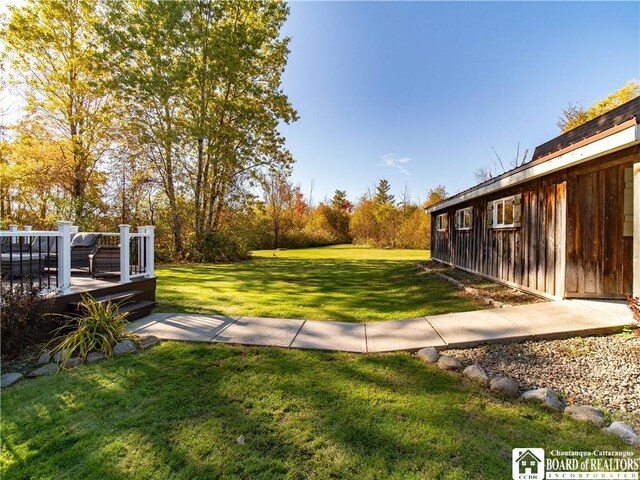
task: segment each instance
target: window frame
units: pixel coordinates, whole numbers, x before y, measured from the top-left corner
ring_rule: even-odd
[[[439,232],[447,232],[448,228],[448,214],[446,213],[441,213],[443,214],[438,214],[436,217],[436,231]],[[445,221],[445,225],[443,227],[441,224],[442,222],[440,221],[441,217]]]
[[[455,215],[455,226],[456,230],[461,231],[467,231],[472,230],[473,226],[473,215],[472,213],[473,207],[469,206],[461,209],[456,210]],[[464,222],[465,214],[468,214],[469,218],[469,226],[467,227],[464,226]],[[462,222],[459,221],[462,220]]]
[[[505,228],[516,228],[515,213],[515,195],[508,196],[498,199],[492,201],[493,209],[493,219],[492,228],[496,229]],[[512,206],[512,210],[511,217],[512,215],[511,223],[504,223],[504,205],[510,200]],[[498,205],[501,204],[503,209],[502,220],[503,220],[502,224],[498,222]]]

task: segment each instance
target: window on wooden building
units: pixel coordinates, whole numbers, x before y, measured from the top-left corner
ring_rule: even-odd
[[[487,212],[488,228],[502,228],[521,227],[521,195],[514,195],[489,202]]]
[[[472,226],[472,207],[469,207],[457,210],[455,216],[455,224],[456,230],[470,230]]]
[[[439,232],[443,232],[447,230],[448,224],[448,216],[446,213],[444,214],[437,215],[436,220],[436,230]]]

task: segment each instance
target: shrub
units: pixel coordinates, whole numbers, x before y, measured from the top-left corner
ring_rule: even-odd
[[[50,301],[38,288],[25,286],[17,286],[13,288],[6,286],[0,286],[0,332],[2,355],[11,358],[17,356],[28,346],[47,340],[50,333],[56,325],[55,321],[50,317],[45,315]]]
[[[282,248],[291,248],[293,249],[318,247],[335,244],[336,240],[329,233],[320,231],[298,230],[286,232],[282,235],[280,243]]]
[[[197,254],[202,262],[215,263],[225,263],[245,260],[250,257],[250,250],[248,244],[241,235],[234,234],[224,231],[207,234],[201,243],[197,247]]]
[[[91,296],[85,295],[79,305],[79,308],[86,313],[80,316],[64,316],[67,320],[63,326],[57,329],[56,333],[70,332],[55,338],[51,342],[56,344],[51,352],[63,352],[62,364],[71,356],[78,356],[85,359],[90,351],[100,351],[108,356],[112,355],[114,346],[123,338],[134,336],[126,330],[126,321],[127,313],[119,313],[118,304],[110,302],[96,302]]]
[[[627,295],[627,301],[628,305],[631,310],[636,323],[640,323],[640,297],[634,297],[628,294]]]

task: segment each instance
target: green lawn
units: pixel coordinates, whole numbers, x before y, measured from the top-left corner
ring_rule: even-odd
[[[588,424],[580,424],[530,404],[502,402],[476,387],[404,353],[367,355],[166,342],[150,351],[83,367],[51,377],[25,381],[1,393],[2,407],[2,478],[75,479],[357,479],[511,479],[511,448],[525,446],[578,451],[629,449]],[[244,446],[235,441],[241,434],[247,439]]]
[[[200,313],[345,321],[352,322],[367,322],[398,319],[484,308],[481,304],[459,294],[453,286],[435,276],[419,270],[414,265],[429,258],[429,250],[388,250],[347,245],[319,248],[279,251],[256,251],[250,261],[232,264],[214,265],[191,264],[159,267],[156,272],[158,279],[157,296],[159,304],[156,311]]]

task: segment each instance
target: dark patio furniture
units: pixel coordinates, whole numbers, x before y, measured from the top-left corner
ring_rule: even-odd
[[[77,233],[71,241],[71,268],[90,268],[89,255],[95,251],[100,234],[96,233]]]
[[[90,268],[89,255],[93,253],[97,246],[98,241],[100,237],[99,233],[90,232],[76,233],[71,240],[71,269],[77,269]],[[57,264],[57,251],[51,251],[47,254],[48,264],[54,268]]]
[[[18,278],[22,276],[26,277],[31,275],[40,276],[44,271],[46,264],[46,256],[37,252],[31,253],[2,253],[0,256],[0,271],[2,277]]]
[[[17,237],[15,242],[11,244],[11,237],[1,237],[0,248],[0,253],[11,253],[28,252],[30,248],[30,243],[25,243],[26,241],[25,237]]]
[[[120,263],[120,244],[106,244],[102,244],[98,245],[93,253],[89,256],[90,264],[90,270],[92,278],[110,276],[117,276],[121,274]],[[139,266],[140,255],[142,255],[140,242],[138,238],[131,238],[129,244],[129,257],[132,262],[129,266],[130,273],[135,274],[141,273],[143,267]]]
[[[99,245],[93,253],[89,255],[91,276],[94,278],[99,277],[120,275],[120,249],[119,245]]]
[[[31,249],[33,253],[38,252],[44,254],[56,253],[57,249],[57,237],[35,237],[31,244]]]
[[[11,237],[1,237],[0,240],[0,253],[4,253],[9,251],[9,244],[10,246]]]

